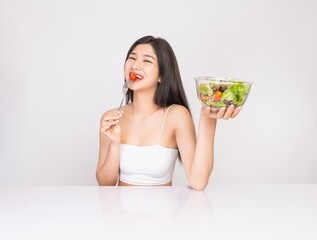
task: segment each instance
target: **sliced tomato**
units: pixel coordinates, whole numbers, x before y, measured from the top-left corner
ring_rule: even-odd
[[[214,101],[219,101],[220,100],[222,96],[222,92],[218,91],[216,91],[214,95]]]

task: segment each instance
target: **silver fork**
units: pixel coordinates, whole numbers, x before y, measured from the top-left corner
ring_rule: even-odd
[[[129,88],[129,87],[133,81],[131,79],[127,79],[124,84],[122,90],[123,91],[123,95],[120,105],[118,109],[118,111],[120,111],[123,104],[123,102],[126,96],[127,92]]]

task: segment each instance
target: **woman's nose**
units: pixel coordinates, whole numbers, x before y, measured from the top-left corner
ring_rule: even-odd
[[[138,70],[142,69],[142,62],[139,60],[135,60],[132,66],[132,68]]]

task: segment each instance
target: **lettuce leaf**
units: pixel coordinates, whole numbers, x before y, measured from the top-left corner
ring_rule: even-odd
[[[246,99],[248,92],[249,92],[250,86],[246,85],[242,83],[235,83],[237,84],[232,85],[226,90],[223,93],[221,100],[223,102],[232,101],[238,106],[242,105]]]
[[[200,94],[211,96],[213,94],[213,90],[209,88],[208,84],[200,84],[199,89],[199,93],[202,93]]]

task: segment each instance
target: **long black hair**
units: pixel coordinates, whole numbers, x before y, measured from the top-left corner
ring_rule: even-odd
[[[162,107],[167,107],[173,104],[179,104],[185,107],[190,111],[186,95],[183,86],[178,65],[176,57],[172,48],[169,43],[165,40],[161,38],[156,38],[152,36],[144,36],[133,43],[128,52],[125,61],[125,63],[130,54],[138,44],[150,44],[153,48],[158,60],[160,82],[158,85],[154,98],[154,103]],[[133,102],[133,91],[129,89],[127,93],[126,103]]]

